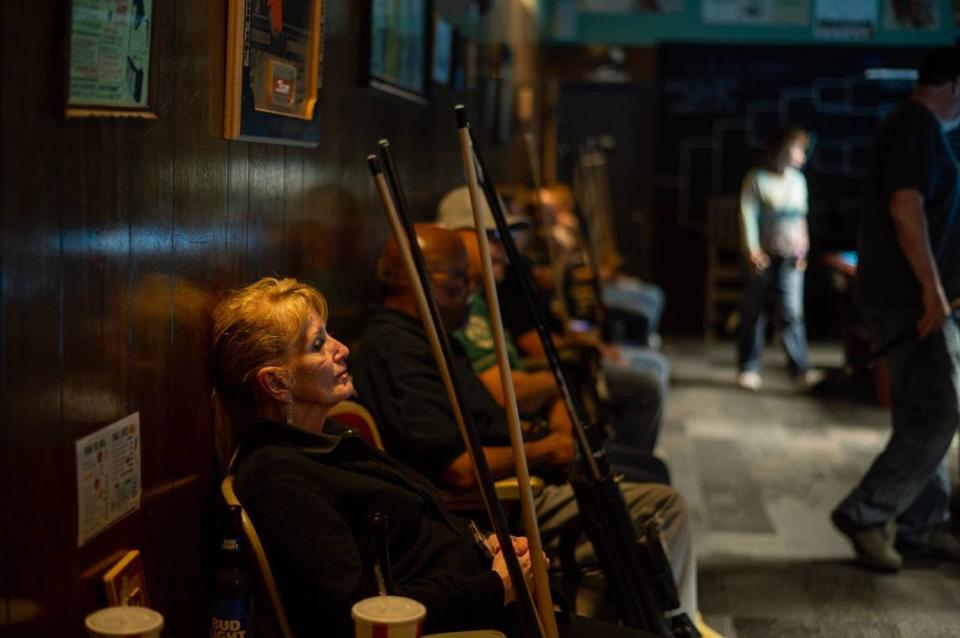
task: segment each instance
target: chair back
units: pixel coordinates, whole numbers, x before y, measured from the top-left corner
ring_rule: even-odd
[[[349,427],[357,431],[363,439],[381,451],[385,451],[382,439],[373,416],[363,405],[351,400],[345,400],[333,407],[328,414]]]
[[[706,233],[706,262],[704,319],[705,337],[708,344],[712,342],[723,311],[730,311],[736,313],[739,306],[742,286],[739,198],[735,196],[711,196],[708,203]],[[731,314],[728,318],[726,331],[729,331],[731,320],[740,316]]]
[[[271,568],[258,535],[249,517],[236,496],[233,486],[234,475],[227,475],[221,483],[221,491],[224,499],[228,505],[241,507],[241,514],[243,530],[249,547],[254,556],[261,583],[266,593],[282,638],[295,638],[290,627]]]
[[[329,411],[328,416],[332,417],[358,432],[362,438],[381,451],[386,452],[379,430],[372,414],[363,405],[351,400],[344,400]],[[484,504],[478,488],[466,493],[456,493],[450,490],[440,488],[440,492],[446,505],[452,510],[467,511],[481,510]],[[517,504],[520,498],[518,480],[515,476],[495,481],[495,489],[499,500]],[[530,476],[530,487],[535,496],[543,492],[544,482],[540,477]]]

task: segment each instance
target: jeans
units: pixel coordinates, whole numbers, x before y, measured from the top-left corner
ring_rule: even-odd
[[[748,273],[743,293],[738,358],[740,371],[760,372],[762,351],[765,338],[765,307],[768,296],[774,292],[777,298],[782,324],[782,340],[791,373],[795,375],[802,373],[810,368],[807,351],[807,345],[804,321],[803,295],[804,273],[796,268],[796,260],[773,257],[769,266],[760,274]]]
[[[621,482],[620,486],[630,518],[637,529],[649,518],[656,516],[661,524],[661,534],[680,597],[680,610],[693,619],[697,610],[697,575],[692,525],[683,496],[668,486],[658,484]],[[580,513],[572,487],[568,484],[545,486],[543,491],[533,500],[544,549],[550,555],[556,555],[561,534],[565,525]],[[577,564],[583,567],[597,566],[598,560],[591,543],[584,535],[576,545],[575,556]]]
[[[616,432],[618,443],[651,452],[657,443],[670,374],[669,360],[658,352],[644,348],[619,345],[622,361],[616,362],[604,361],[603,368],[609,392],[612,422]]]
[[[614,342],[626,342],[647,345],[650,339],[650,335],[658,332],[659,324],[665,305],[664,293],[660,287],[629,277],[619,277],[603,287],[603,299],[611,324],[610,329]],[[637,316],[641,321],[630,319]]]
[[[929,531],[949,520],[950,485],[948,480],[946,455],[960,420],[960,334],[955,319],[949,317],[942,330],[923,339],[913,339],[892,351],[887,358],[891,379],[892,401],[891,415],[892,433],[885,448],[875,460],[859,484],[836,508],[860,526],[878,526],[893,518],[897,520],[898,540],[908,544],[923,544]],[[881,338],[884,342],[916,325],[916,314],[889,313],[877,322]]]

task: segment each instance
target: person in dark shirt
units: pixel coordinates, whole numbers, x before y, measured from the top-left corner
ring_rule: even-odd
[[[960,47],[933,50],[921,67],[918,88],[885,121],[876,135],[860,227],[856,298],[866,319],[875,326],[882,343],[902,334],[913,332],[917,335],[888,354],[892,391],[892,436],[857,487],[833,510],[832,521],[852,542],[862,566],[894,572],[902,566],[903,552],[941,555],[960,561],[960,541],[949,529],[950,488],[945,457],[960,422],[960,332],[947,300],[960,294],[960,229],[957,219],[960,190],[956,160],[943,134],[960,120]]]
[[[417,304],[395,241],[392,237],[384,247],[377,272],[384,289],[383,305],[374,309],[351,362],[359,400],[370,410],[379,426],[388,452],[442,486],[463,491],[475,487],[474,467],[461,438],[426,336],[418,318]],[[691,530],[682,495],[663,484],[621,482],[628,510],[637,527],[653,516],[660,519],[668,554],[681,597],[681,610],[694,619],[696,612],[696,573]],[[451,333],[467,321],[469,287],[467,254],[458,234],[435,225],[417,224],[415,228],[446,330]],[[453,371],[460,383],[466,407],[473,417],[494,480],[514,474],[514,454],[507,441],[506,415],[476,376],[456,339],[450,344],[457,355]],[[544,546],[549,553],[555,552],[563,526],[579,514],[570,484],[547,485],[534,502]],[[571,433],[551,431],[542,438],[524,443],[530,469],[570,466],[576,452]],[[592,546],[585,539],[578,545],[576,558],[581,565],[597,565]]]
[[[267,278],[227,295],[214,312],[214,372],[218,413],[227,419],[239,445],[232,464],[237,495],[257,529],[273,571],[287,615],[297,636],[353,636],[350,608],[357,601],[377,593],[365,574],[370,572],[368,516],[376,511],[387,515],[389,552],[396,593],[420,601],[427,609],[424,630],[434,632],[495,627],[517,636],[513,586],[495,538],[476,540],[466,521],[449,514],[429,480],[370,446],[327,415],[336,404],[352,395],[354,387],[346,366],[347,348],[327,333],[327,303],[315,288],[292,279]],[[558,613],[560,636],[616,636],[641,638],[649,634]],[[532,583],[529,549],[524,537],[513,541],[525,578]]]

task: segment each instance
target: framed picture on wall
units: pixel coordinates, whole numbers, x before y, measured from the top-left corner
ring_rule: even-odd
[[[69,22],[69,52],[66,93],[65,116],[70,117],[133,117],[153,119],[157,117],[151,103],[151,48],[153,17],[153,0],[132,0],[124,3],[113,0],[72,0]]]
[[[324,0],[229,0],[228,16],[224,133],[226,139],[314,147],[320,142],[320,122],[317,102],[322,81]]]
[[[425,105],[428,101],[432,62],[430,53],[433,28],[432,0],[367,0],[367,36],[364,43],[365,79],[369,86]]]
[[[455,46],[455,30],[452,23],[438,16],[434,23],[433,54],[432,77],[433,81],[442,85],[449,85],[451,81],[451,75],[453,66]]]

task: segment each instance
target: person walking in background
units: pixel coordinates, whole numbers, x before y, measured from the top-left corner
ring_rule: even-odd
[[[808,357],[803,304],[803,286],[809,242],[807,225],[808,199],[806,180],[800,169],[805,165],[809,135],[801,129],[789,129],[769,138],[762,164],[750,170],[744,178],[741,191],[740,216],[741,235],[747,270],[742,302],[738,357],[739,372],[737,382],[743,388],[755,391],[762,385],[761,360],[765,334],[765,304],[771,292],[776,292],[782,324],[782,339],[791,375],[807,388],[824,378],[822,371],[811,368]]]
[[[860,225],[856,299],[866,320],[876,329],[882,344],[907,333],[916,335],[887,354],[892,394],[890,440],[855,489],[833,510],[832,523],[852,542],[861,566],[892,572],[901,568],[904,552],[960,560],[960,541],[950,528],[950,485],[946,456],[960,421],[960,331],[947,300],[960,293],[960,226],[956,220],[960,203],[960,181],[956,159],[943,133],[960,123],[960,47],[946,47],[930,52],[920,69],[918,87],[882,124],[875,141]]]

